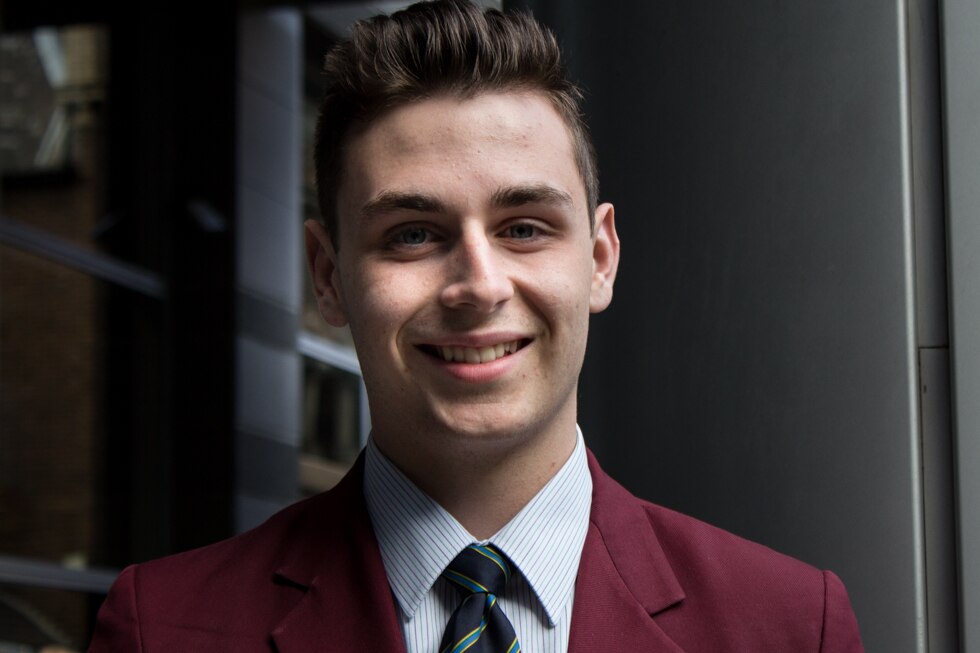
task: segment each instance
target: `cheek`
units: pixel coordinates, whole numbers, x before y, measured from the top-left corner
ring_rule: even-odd
[[[392,330],[397,323],[402,310],[396,296],[386,294],[379,288],[372,288],[368,287],[363,290],[358,300],[358,308],[352,318],[352,329],[357,329],[364,333],[370,333],[372,338],[376,338]]]
[[[525,291],[543,315],[557,330],[577,328],[580,322],[588,319],[591,287],[591,276],[576,269],[552,268],[546,271],[540,270],[531,278],[531,282],[526,285]]]
[[[383,270],[371,270],[369,274],[360,274],[353,281],[354,294],[348,300],[353,309],[349,311],[352,331],[372,340],[371,346],[377,347],[391,339],[411,318],[424,302],[424,284],[408,270],[397,267]]]

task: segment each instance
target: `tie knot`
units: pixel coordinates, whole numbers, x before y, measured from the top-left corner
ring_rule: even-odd
[[[466,595],[477,593],[484,593],[497,595],[501,594],[510,578],[511,572],[510,565],[501,553],[491,546],[473,544],[464,549],[449,565],[442,574]]]

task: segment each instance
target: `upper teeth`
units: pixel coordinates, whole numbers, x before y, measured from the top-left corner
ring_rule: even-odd
[[[445,361],[450,362],[482,363],[490,362],[516,351],[519,347],[520,341],[516,340],[510,342],[476,348],[451,346],[442,346],[438,348]]]

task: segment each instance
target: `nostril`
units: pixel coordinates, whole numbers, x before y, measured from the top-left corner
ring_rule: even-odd
[[[485,311],[491,311],[508,300],[513,296],[513,289],[509,284],[476,282],[456,282],[446,287],[441,295],[442,304],[452,308],[470,308]]]

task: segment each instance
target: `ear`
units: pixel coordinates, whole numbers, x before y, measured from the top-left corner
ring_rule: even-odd
[[[598,206],[595,213],[593,243],[593,270],[590,300],[590,312],[595,313],[603,311],[612,301],[613,287],[618,267],[620,252],[620,242],[616,231],[614,219],[614,208],[612,204],[605,203]]]
[[[324,225],[314,220],[307,220],[304,224],[306,253],[314,291],[321,315],[328,324],[337,327],[341,327],[347,324],[347,317],[340,285],[337,257],[331,238]]]

